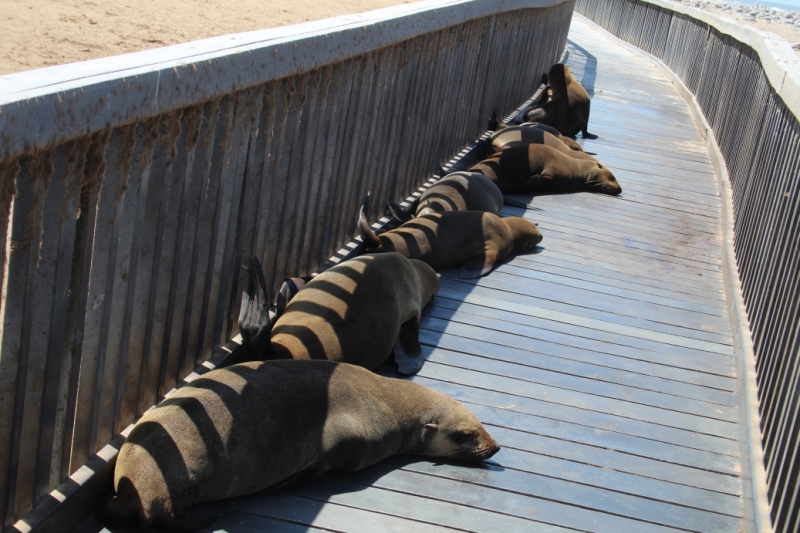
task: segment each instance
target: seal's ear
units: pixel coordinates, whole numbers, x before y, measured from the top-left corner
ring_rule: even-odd
[[[272,358],[271,336],[271,325],[269,313],[269,299],[262,267],[257,257],[250,255],[250,266],[245,268],[246,272],[239,318],[239,327],[245,351],[250,360],[264,360]]]
[[[430,423],[423,425],[422,432],[422,437],[424,438],[430,433],[434,433],[438,431],[439,427],[437,424]]]
[[[398,368],[398,372],[404,375],[414,375],[420,370],[424,362],[422,351],[419,341],[419,316],[415,316],[401,325],[400,330],[394,348],[394,358]]]
[[[387,203],[387,207],[389,211],[396,220],[402,224],[412,219],[411,212],[413,205],[409,206],[409,208],[405,209],[399,204],[393,201],[389,200]]]
[[[358,224],[363,239],[367,249],[370,250],[382,251],[382,245],[379,239],[370,226],[366,217],[366,212],[369,208],[371,204],[371,197],[369,191],[360,210]]]
[[[496,252],[487,250],[484,254],[478,254],[461,266],[459,274],[459,277],[468,279],[481,277],[489,273],[494,267],[497,260],[497,256]]]

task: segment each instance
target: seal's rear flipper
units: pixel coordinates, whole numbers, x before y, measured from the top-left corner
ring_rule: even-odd
[[[523,208],[528,208],[527,202],[521,201],[503,194],[503,203],[510,206],[514,207]]]
[[[496,253],[490,252],[485,252],[487,253],[477,255],[462,265],[459,273],[459,277],[468,279],[481,277],[489,273],[494,268],[497,258]]]
[[[492,114],[488,122],[487,126],[487,130],[490,131],[496,131],[497,128],[500,123],[496,110],[493,110]]]
[[[367,195],[361,208],[359,213],[358,226],[367,250],[371,250],[382,251],[382,246],[380,240],[374,232],[367,221],[366,214],[371,204],[371,197],[369,192]]]
[[[587,139],[597,139],[598,137],[598,135],[592,134],[585,130],[582,130],[582,138]]]
[[[402,224],[412,219],[411,212],[413,212],[413,208],[416,203],[412,204],[405,210],[400,204],[390,200],[387,203],[387,207],[390,212],[395,219]]]
[[[254,256],[250,256],[250,267],[245,266],[246,273],[239,317],[239,329],[242,336],[245,352],[250,360],[263,360],[270,359],[272,354],[270,335],[271,327],[269,312],[269,302],[263,270],[259,260]]]
[[[442,177],[446,175],[446,171],[445,170],[441,165],[437,164],[435,165],[434,166],[434,175],[437,176]]]
[[[419,343],[419,316],[416,316],[401,325],[397,340],[394,347],[394,357],[400,374],[407,375],[414,375],[420,370],[424,363],[421,347]]]
[[[283,313],[286,307],[291,300],[313,277],[311,275],[306,277],[302,277],[286,278],[278,294],[276,306],[276,311],[275,320],[277,320]]]

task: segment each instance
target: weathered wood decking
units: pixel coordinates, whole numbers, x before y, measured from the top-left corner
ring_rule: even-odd
[[[743,528],[735,367],[721,278],[720,200],[713,171],[687,105],[655,66],[611,42],[575,18],[570,32],[568,65],[593,97],[590,130],[601,137],[583,144],[614,171],[624,190],[620,199],[585,193],[534,198],[523,215],[538,223],[545,237],[540,253],[516,257],[474,284],[444,272],[440,292],[426,311],[422,336],[429,359],[415,380],[467,403],[504,448],[488,464],[472,467],[399,457],[357,473],[332,475],[270,493],[241,498],[217,523],[213,530],[289,532],[310,531],[375,532],[482,531],[487,532],[580,531],[633,533],[662,531],[735,532]],[[522,215],[522,209],[506,208],[506,215]]]

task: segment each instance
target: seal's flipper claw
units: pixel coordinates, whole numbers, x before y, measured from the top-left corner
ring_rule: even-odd
[[[409,221],[412,218],[409,211],[405,209],[399,204],[393,201],[389,200],[387,203],[387,207],[392,216],[399,222],[402,224]]]
[[[263,360],[271,357],[271,343],[270,339],[271,325],[269,310],[269,298],[267,292],[265,279],[262,267],[257,257],[250,256],[251,264],[249,268],[245,268],[246,272],[241,303],[239,319],[239,329],[242,336],[243,346],[248,357],[252,360]]]
[[[503,195],[503,203],[509,206],[521,208],[528,208],[528,203],[523,201],[507,196],[509,195]]]
[[[397,340],[394,347],[394,357],[400,374],[407,375],[413,375],[419,372],[425,362],[422,352],[421,346],[419,342],[419,317],[417,316],[401,325]]]
[[[492,253],[486,253],[477,255],[462,265],[459,272],[459,277],[467,279],[472,279],[484,276],[490,272],[495,267],[496,259],[496,254]]]

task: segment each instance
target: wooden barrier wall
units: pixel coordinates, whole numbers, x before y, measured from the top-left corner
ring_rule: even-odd
[[[694,96],[713,131],[731,180],[734,214],[734,243],[744,299],[751,326],[768,493],[773,526],[778,533],[800,532],[800,159],[800,95],[797,68],[786,68],[792,61],[773,60],[782,43],[770,43],[768,38],[721,21],[722,32],[716,25],[672,8],[665,2],[632,0],[578,0],[575,9],[618,37],[657,57],[681,79]],[[789,59],[798,59],[789,49]]]
[[[6,530],[46,497],[61,501],[72,474],[235,334],[243,257],[254,253],[261,258],[274,294],[284,277],[310,274],[354,234],[358,206],[368,190],[374,194],[372,219],[389,199],[403,199],[431,174],[434,164],[444,162],[481,133],[492,110],[507,113],[535,91],[541,75],[563,52],[573,8],[572,0],[435,0],[361,15],[208,40],[118,57],[0,77],[0,234],[7,244],[2,250],[2,321],[0,363],[0,505]]]

